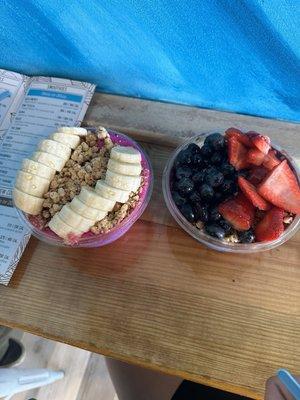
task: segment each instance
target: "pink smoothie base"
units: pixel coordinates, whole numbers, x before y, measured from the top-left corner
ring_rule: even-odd
[[[107,233],[100,234],[96,235],[90,232],[85,233],[79,238],[74,236],[69,238],[69,243],[66,243],[49,228],[40,229],[39,224],[36,218],[28,215],[18,210],[22,219],[37,238],[50,244],[69,247],[99,247],[112,242],[116,240],[126,233],[130,228],[141,216],[148,204],[152,193],[153,183],[153,174],[151,165],[148,158],[140,146],[132,139],[123,134],[111,131],[108,131],[114,144],[125,146],[132,146],[140,151],[142,158],[142,169],[143,185],[140,189],[139,194],[140,198],[136,206],[128,216],[119,224]],[[98,145],[101,149],[103,145],[103,141],[99,140]]]

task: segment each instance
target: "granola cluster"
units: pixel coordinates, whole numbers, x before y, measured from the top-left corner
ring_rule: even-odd
[[[73,152],[70,158],[61,172],[57,173],[51,181],[49,191],[44,196],[44,201],[41,216],[45,224],[67,203],[71,201],[80,191],[82,186],[86,186],[94,187],[98,179],[100,179],[105,176],[106,169],[110,153],[113,143],[110,138],[105,129],[101,128],[95,133],[89,134],[81,139],[81,142]],[[100,149],[97,145],[98,139],[103,139],[103,147]]]
[[[125,219],[135,207],[139,200],[139,193],[133,193],[130,197],[127,202],[123,204],[117,202],[114,208],[105,218],[98,222],[91,228],[91,232],[95,234],[105,233],[109,231]]]

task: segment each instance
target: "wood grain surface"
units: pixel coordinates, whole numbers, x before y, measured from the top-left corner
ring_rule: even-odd
[[[280,367],[289,368],[293,373],[300,372],[300,232],[284,245],[272,251],[247,256],[217,253],[197,243],[176,225],[169,214],[162,198],[161,183],[162,169],[173,148],[185,138],[197,132],[213,131],[233,126],[248,130],[258,130],[266,133],[300,159],[299,125],[233,114],[174,105],[130,99],[123,97],[97,94],[86,118],[86,125],[100,124],[129,133],[140,141],[149,154],[153,164],[155,176],[155,186],[151,202],[143,216],[124,237],[113,244],[97,249],[68,249],[51,247],[35,239],[31,240],[9,287],[0,287],[0,324],[11,326],[99,353],[258,399],[263,397],[265,380]]]

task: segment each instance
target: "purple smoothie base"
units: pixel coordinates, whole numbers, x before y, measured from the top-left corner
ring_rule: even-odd
[[[152,181],[153,181],[151,165],[140,146],[134,141],[126,136],[112,131],[108,131],[114,144],[133,147],[140,151],[142,160],[141,159],[142,168],[143,186],[140,188],[139,193],[140,198],[136,206],[126,218],[119,224],[108,232],[96,235],[91,232],[88,232],[82,235],[79,239],[75,237],[73,241],[70,237],[70,243],[66,243],[49,228],[40,229],[34,222],[33,217],[29,220],[26,215],[25,218],[33,232],[40,239],[50,243],[63,246],[82,247],[99,247],[114,241],[126,233],[142,214],[146,207],[150,199],[152,188]],[[99,140],[98,145],[101,149],[103,145],[103,141]]]

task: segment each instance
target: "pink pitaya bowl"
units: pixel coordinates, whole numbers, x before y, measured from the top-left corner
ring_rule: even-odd
[[[141,217],[149,202],[152,194],[153,186],[153,172],[150,160],[142,148],[131,138],[124,134],[108,130],[111,138],[114,143],[124,146],[132,146],[140,151],[142,158],[142,172],[143,182],[144,182],[139,194],[140,198],[135,208],[131,212],[123,221],[108,232],[95,235],[94,233],[88,232],[82,235],[78,240],[74,240],[74,243],[70,244],[65,243],[61,238],[48,228],[39,229],[38,224],[34,224],[34,218],[28,216],[27,214],[16,208],[21,219],[35,237],[49,244],[64,247],[84,247],[89,248],[96,247],[100,247],[115,241],[126,233],[137,220]],[[88,128],[88,130],[92,131],[96,130],[93,128]],[[101,139],[97,145],[102,146]]]

